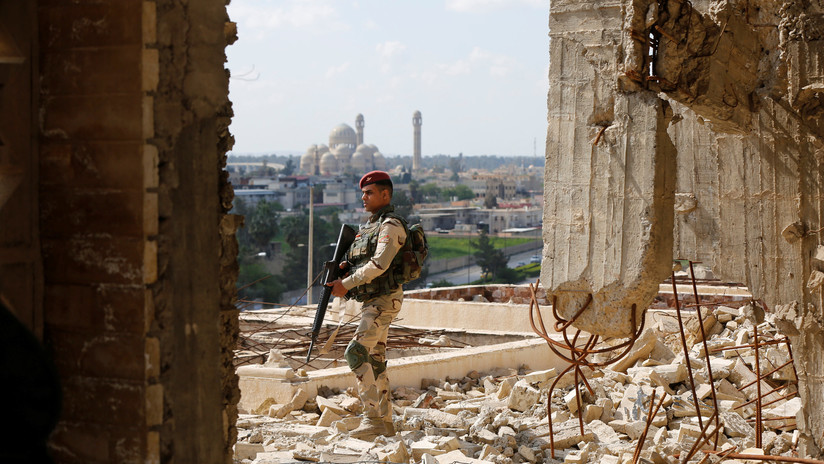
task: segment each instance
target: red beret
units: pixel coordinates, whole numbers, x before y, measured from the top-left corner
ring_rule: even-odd
[[[380,181],[391,181],[389,174],[383,171],[379,171],[375,170],[377,171],[372,171],[364,175],[359,182],[359,186],[361,189],[368,185],[373,184]]]

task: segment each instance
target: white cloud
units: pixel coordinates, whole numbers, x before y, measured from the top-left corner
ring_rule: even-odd
[[[452,63],[439,65],[438,69],[444,74],[451,76],[466,74],[480,70],[487,70],[490,75],[494,77],[506,77],[516,65],[517,61],[509,56],[492,53],[475,46],[467,58],[460,59]]]
[[[382,57],[390,58],[399,54],[405,50],[407,47],[400,42],[396,41],[386,41],[375,46],[377,51]]]
[[[549,0],[446,0],[446,9],[458,12],[486,12],[508,8],[525,6],[529,7],[549,9]]]
[[[349,26],[339,21],[337,12],[330,0],[291,0],[274,2],[270,0],[266,1],[256,0],[234,0],[228,7],[231,19],[239,24],[240,34],[250,34],[259,39],[266,30],[288,27],[310,31],[314,29],[335,30],[348,30]]]
[[[340,65],[328,68],[326,72],[326,78],[332,78],[342,74],[349,68],[351,62],[345,62]]]

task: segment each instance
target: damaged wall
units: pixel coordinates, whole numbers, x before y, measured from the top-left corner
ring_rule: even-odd
[[[49,445],[55,461],[92,463],[231,462],[239,392],[231,358],[238,331],[234,297],[237,245],[233,235],[239,219],[228,214],[233,194],[223,169],[232,140],[228,128],[231,116],[224,48],[235,39],[223,0],[187,2],[129,0],[64,2],[44,0],[37,2],[0,2],[2,53],[6,35],[12,37],[25,62],[12,68],[0,58],[0,80],[10,85],[0,89],[0,117],[3,121],[0,148],[0,173],[10,165],[23,172],[23,181],[0,212],[0,290],[21,320],[45,341],[59,372],[63,396],[63,413]],[[9,186],[4,175],[0,187]]]
[[[749,1],[734,2],[626,1],[595,5],[591,2],[551,2],[551,49],[544,264],[542,281],[550,293],[575,284],[594,294],[592,318],[610,313],[598,304],[600,291],[630,297],[642,308],[651,300],[638,290],[667,279],[672,257],[705,262],[722,279],[743,282],[779,316],[779,326],[793,340],[804,405],[824,402],[821,287],[817,272],[823,263],[813,258],[822,242],[822,119],[824,21],[819,3]],[[631,108],[619,103],[636,99],[635,108],[670,107],[671,119],[659,115],[659,144],[636,145],[631,156],[618,150],[629,142],[649,137],[654,129],[637,124]],[[803,443],[801,451],[815,456],[824,442],[824,417],[807,413],[800,429],[815,442]],[[615,220],[615,206],[624,203],[630,191],[642,202],[641,215]],[[664,177],[633,183],[640,171],[627,157],[646,160],[647,179],[661,161],[671,163]],[[596,175],[600,152],[616,152],[605,157],[616,169]],[[673,222],[666,223],[664,209],[675,212]],[[581,196],[566,194],[574,182]],[[577,112],[560,111],[577,101]],[[581,135],[563,145],[572,130]],[[635,270],[638,262],[647,269],[643,274]],[[618,189],[602,189],[603,184],[616,184]],[[604,253],[621,245],[621,253]]]

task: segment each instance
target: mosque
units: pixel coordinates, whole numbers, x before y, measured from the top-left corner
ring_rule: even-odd
[[[327,176],[336,175],[344,173],[360,173],[375,170],[386,170],[386,160],[375,145],[371,144],[367,145],[363,143],[364,118],[362,114],[357,114],[356,123],[357,132],[347,124],[341,124],[333,128],[329,135],[329,146],[322,144],[310,146],[301,158],[300,165],[300,171],[305,174]]]

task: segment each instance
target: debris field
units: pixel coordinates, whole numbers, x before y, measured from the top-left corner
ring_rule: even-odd
[[[789,341],[777,331],[771,316],[758,303],[749,302],[738,307],[703,306],[700,320],[694,310],[685,314],[683,339],[674,314],[658,311],[625,356],[608,368],[584,371],[585,379],[568,374],[559,379],[556,370],[532,371],[527,367],[463,373],[446,379],[422,379],[420,388],[398,387],[392,391],[396,435],[367,442],[347,436],[360,422],[360,403],[353,388],[342,391],[322,387],[314,399],[300,389],[288,404],[263,403],[253,414],[241,415],[237,423],[239,434],[235,450],[235,463],[336,462],[439,463],[525,463],[545,462],[623,464],[641,462],[659,464],[726,462],[734,464],[764,460],[758,455],[794,457],[800,436],[795,419],[802,411]],[[701,320],[707,344],[701,341]],[[580,398],[576,393],[575,380],[579,381]],[[553,420],[551,434],[547,415]]]

